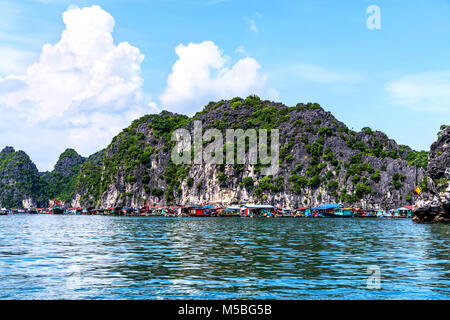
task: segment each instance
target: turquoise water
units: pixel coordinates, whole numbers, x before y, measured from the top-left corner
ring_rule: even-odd
[[[418,225],[409,220],[369,219],[300,219],[191,218],[22,215],[0,216],[0,299],[271,299],[450,299],[450,225]],[[368,289],[368,266],[376,266],[380,272],[380,289]]]

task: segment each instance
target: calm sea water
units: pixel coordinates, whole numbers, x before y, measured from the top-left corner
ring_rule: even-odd
[[[277,219],[132,217],[21,215],[0,216],[0,299],[266,299],[450,299],[450,225],[418,225],[409,220],[359,219]],[[380,267],[380,289],[367,289],[368,266]]]

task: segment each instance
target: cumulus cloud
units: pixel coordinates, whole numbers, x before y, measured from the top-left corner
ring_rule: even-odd
[[[260,72],[261,67],[255,59],[248,57],[241,59],[229,68],[226,66],[230,59],[222,53],[218,46],[211,41],[207,41],[200,43],[190,43],[186,45],[180,44],[175,49],[178,59],[173,66],[172,72],[168,77],[166,89],[160,97],[163,108],[189,114],[198,110],[210,100],[216,100],[238,96],[245,96],[251,94],[256,94],[270,98],[277,98],[276,91],[267,87],[267,76]]]
[[[144,58],[139,49],[126,42],[115,44],[112,34],[115,23],[114,18],[99,6],[81,8],[71,6],[63,14],[64,29],[58,42],[44,45],[37,61],[12,74],[6,75],[0,74],[0,113],[2,117],[0,124],[0,145],[12,145],[26,151],[42,170],[50,170],[61,152],[68,147],[74,148],[83,155],[89,155],[107,146],[112,138],[135,119],[147,113],[157,113],[164,109],[190,114],[201,109],[208,101],[258,93],[261,97],[277,99],[277,92],[267,87],[267,77],[260,72],[261,67],[255,59],[246,57],[230,65],[230,59],[211,41],[178,45],[175,50],[178,57],[167,80],[167,88],[160,97],[161,105],[151,102],[148,95],[142,92],[141,64]]]
[[[115,44],[112,35],[115,22],[112,16],[98,6],[82,8],[71,8],[62,14],[65,27],[57,44],[44,44],[38,61],[28,67],[23,74],[0,78],[0,110],[5,114],[14,114],[16,119],[21,119],[20,123],[24,133],[30,131],[35,132],[34,136],[29,137],[30,145],[36,137],[58,145],[76,147],[79,151],[89,154],[107,145],[112,137],[129,124],[132,120],[148,111],[142,98],[141,88],[143,81],[140,76],[141,64],[144,58],[139,49],[126,42]],[[57,130],[51,132],[46,130]]]
[[[450,70],[445,70],[441,71],[429,72],[415,74],[404,76],[396,80],[391,81],[387,83],[386,88],[387,92],[391,95],[393,102],[403,107],[418,110],[443,113],[450,114]]]

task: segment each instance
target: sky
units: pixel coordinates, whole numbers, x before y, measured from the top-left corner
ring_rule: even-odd
[[[140,116],[165,110],[191,115],[200,110],[209,102],[252,94],[292,106],[300,102],[316,102],[355,131],[367,127],[385,132],[389,137],[416,150],[428,150],[442,124],[450,123],[450,0],[410,1],[353,0],[331,1],[175,0],[117,0],[101,1],[32,0],[14,1],[0,0],[0,149],[7,145],[27,152],[40,171],[51,170],[65,148],[74,148],[85,157],[107,146],[114,136]]]

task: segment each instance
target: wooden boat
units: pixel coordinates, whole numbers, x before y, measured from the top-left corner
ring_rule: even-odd
[[[343,218],[351,218],[353,215],[351,209],[352,208],[345,208],[340,204],[325,204],[315,208],[312,208],[312,212],[314,217],[322,217]]]
[[[37,214],[38,212],[36,208],[32,207],[30,207],[30,209],[29,207],[27,211],[28,213],[29,214]]]
[[[326,213],[325,211],[324,216],[327,217],[334,217],[345,218],[349,218],[353,217],[353,214],[351,208],[337,208],[331,213]]]
[[[64,214],[64,209],[58,206],[56,206],[50,209],[50,214],[56,215],[60,215]]]
[[[376,218],[377,216],[377,215],[374,210],[367,210],[361,209],[357,208],[359,209],[354,210],[354,217],[359,218]]]

